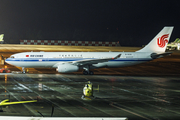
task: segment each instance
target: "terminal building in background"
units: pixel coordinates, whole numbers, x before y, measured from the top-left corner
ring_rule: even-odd
[[[94,41],[75,41],[59,40],[20,40],[20,44],[27,45],[56,45],[71,46],[120,46],[119,42],[110,42]]]

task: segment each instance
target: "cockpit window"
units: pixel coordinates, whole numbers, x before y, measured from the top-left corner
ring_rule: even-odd
[[[16,58],[14,56],[10,56],[10,58]]]

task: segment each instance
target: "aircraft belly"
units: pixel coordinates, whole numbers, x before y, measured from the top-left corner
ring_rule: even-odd
[[[55,62],[51,62],[45,61],[41,62],[37,61],[39,62],[22,62],[24,61],[19,62],[13,61],[15,62],[10,62],[10,64],[21,67],[33,68],[46,67],[51,67],[55,64],[57,63]]]

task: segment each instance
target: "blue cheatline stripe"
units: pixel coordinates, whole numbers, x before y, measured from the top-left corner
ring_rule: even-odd
[[[62,62],[77,61],[82,60],[86,60],[86,59],[15,59],[11,58],[13,59],[9,58],[5,60],[8,61],[18,61],[33,62],[38,62],[36,61],[40,62],[43,61],[44,62],[48,61],[52,62],[57,61]],[[139,58],[132,59],[120,58],[122,59],[109,60],[112,61],[118,61],[116,62],[121,61],[149,61],[153,59],[148,58],[141,58],[137,59]],[[87,61],[88,60],[90,59],[87,59]]]

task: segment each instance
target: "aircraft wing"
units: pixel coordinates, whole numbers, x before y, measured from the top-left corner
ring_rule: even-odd
[[[77,66],[82,66],[96,64],[104,62],[108,62],[109,60],[113,60],[118,58],[122,55],[120,54],[118,54],[118,55],[112,58],[97,59],[89,59],[76,61],[70,62],[61,62],[54,65],[53,67],[56,67],[62,64],[71,64]]]
[[[155,53],[152,53],[151,56],[153,59],[159,58],[170,55],[171,54],[173,53],[171,52],[166,52],[164,53],[159,54]]]
[[[72,64],[77,66],[81,66],[88,65],[96,64],[104,62],[108,62],[109,60],[113,60],[118,58],[122,55],[120,54],[112,58],[96,59],[89,59],[78,61],[73,62]]]

